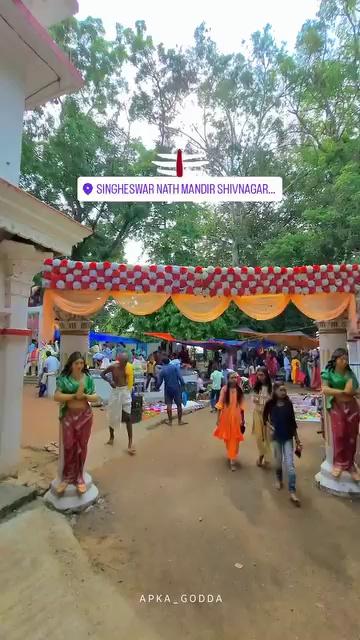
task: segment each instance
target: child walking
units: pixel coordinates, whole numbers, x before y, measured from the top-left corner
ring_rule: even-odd
[[[300,457],[302,446],[297,431],[297,427],[293,405],[287,394],[286,386],[281,383],[275,383],[273,389],[273,394],[271,399],[266,403],[264,411],[264,424],[269,423],[272,433],[273,445],[277,482],[276,487],[280,490],[283,486],[283,463],[286,469],[288,477],[288,485],[291,502],[296,506],[300,507],[300,502],[296,494],[296,475],[294,463],[294,447],[293,442],[295,438],[296,448],[295,453]]]
[[[244,440],[245,425],[244,422],[243,397],[243,392],[238,383],[238,375],[235,371],[229,374],[228,382],[221,390],[219,400],[216,406],[218,413],[217,425],[213,435],[218,438],[224,441],[227,451],[227,455],[231,471],[236,471],[236,465],[235,461],[238,453],[240,442]]]

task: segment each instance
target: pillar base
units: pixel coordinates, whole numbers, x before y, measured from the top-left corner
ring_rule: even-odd
[[[350,499],[360,498],[360,483],[354,482],[348,472],[343,472],[340,477],[340,479],[335,479],[332,475],[332,466],[326,459],[322,464],[319,472],[315,477],[316,484],[320,489],[337,496],[345,498],[352,498]]]
[[[52,481],[50,488],[44,496],[44,500],[47,505],[52,507],[61,512],[71,511],[72,512],[78,512],[82,511],[92,504],[96,502],[98,498],[99,492],[95,484],[93,484],[91,476],[85,472],[84,477],[87,490],[85,494],[80,495],[77,493],[76,486],[70,483],[61,497],[56,494],[56,488],[60,482],[58,478]]]

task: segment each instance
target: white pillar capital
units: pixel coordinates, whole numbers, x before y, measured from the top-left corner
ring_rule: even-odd
[[[75,315],[66,312],[56,307],[55,310],[55,314],[58,321],[60,330],[62,335],[84,336],[85,335],[87,336],[90,330],[91,325],[91,321],[89,318]]]
[[[60,358],[61,366],[63,366],[72,352],[79,351],[87,363],[89,348],[89,334],[91,326],[91,320],[86,317],[78,316],[66,312],[58,308],[55,308],[55,314],[58,321],[61,335],[60,350]]]
[[[325,321],[321,321],[317,323],[320,336],[321,335],[328,335],[326,334],[337,335],[335,334],[343,335],[347,330],[347,324],[348,322],[347,315],[343,314],[343,315],[336,318],[332,320]]]
[[[28,298],[34,275],[40,271],[42,267],[45,258],[52,257],[52,253],[46,253],[38,250],[32,245],[9,240],[5,240],[0,243],[0,255],[3,265],[3,269],[7,286],[11,291],[12,295],[19,295]]]

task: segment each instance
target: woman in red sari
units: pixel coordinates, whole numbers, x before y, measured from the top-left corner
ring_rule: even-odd
[[[356,398],[359,392],[359,383],[349,364],[347,349],[339,348],[333,354],[328,364],[321,375],[322,381],[322,390],[326,400],[326,408],[329,413],[331,422],[333,446],[333,464],[332,475],[339,479],[343,471],[348,471],[355,482],[360,482],[360,474],[355,461],[360,419],[359,407]]]
[[[275,354],[273,351],[269,351],[269,352],[266,358],[266,366],[271,380],[275,380],[279,369],[279,364]]]
[[[236,468],[235,462],[238,452],[240,442],[244,440],[245,425],[244,422],[243,397],[243,392],[238,382],[238,375],[235,371],[229,374],[228,383],[221,390],[219,400],[216,406],[218,413],[217,425],[213,435],[218,438],[224,441],[231,470],[235,472]]]
[[[57,381],[57,387],[54,397],[55,401],[60,402],[60,481],[56,490],[58,495],[63,495],[69,483],[75,485],[79,494],[87,492],[83,474],[88,442],[90,436],[93,418],[90,403],[97,400],[94,383],[88,371],[83,357],[80,352],[74,352],[70,356],[62,372]]]

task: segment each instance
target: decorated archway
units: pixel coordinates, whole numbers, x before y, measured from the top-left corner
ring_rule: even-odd
[[[84,262],[54,259],[44,263],[43,284],[45,288],[43,336],[50,337],[52,330],[55,307],[76,316],[89,316],[101,309],[110,296],[123,308],[136,315],[148,315],[160,309],[170,298],[181,312],[189,319],[199,322],[207,322],[218,318],[233,301],[244,313],[257,320],[267,320],[281,314],[291,301],[305,315],[317,321],[329,321],[337,318],[347,311],[351,323],[355,320],[355,293],[360,284],[360,265],[315,265],[290,268],[280,267],[193,267],[154,265],[130,265],[107,262]]]
[[[334,348],[351,346],[360,334],[359,328],[356,293],[360,288],[360,264],[318,265],[291,267],[193,267],[162,265],[130,265],[111,262],[85,262],[55,259],[46,259],[43,270],[43,285],[45,289],[42,332],[43,338],[51,338],[56,314],[60,320],[60,326],[65,340],[81,349],[87,347],[89,323],[86,319],[101,309],[110,297],[126,310],[136,315],[148,315],[158,310],[170,299],[187,318],[197,322],[208,322],[220,316],[232,302],[250,317],[259,320],[267,320],[280,315],[291,301],[305,315],[317,321],[319,329],[321,366],[324,367]],[[360,489],[350,482],[343,481],[339,484],[331,475],[332,461],[332,444],[329,426],[325,418],[326,444],[326,457],[316,478],[319,485],[325,489],[346,494],[360,493]]]

